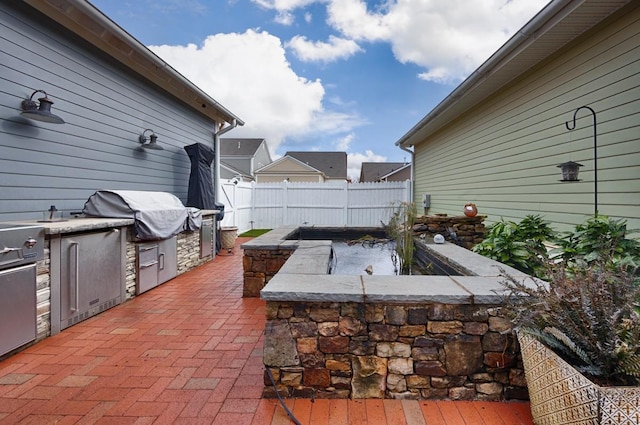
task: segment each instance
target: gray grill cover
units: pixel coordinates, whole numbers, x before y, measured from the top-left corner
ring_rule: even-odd
[[[101,190],[94,193],[86,202],[83,209],[83,213],[88,216],[118,218],[133,218],[137,238],[144,240],[164,239],[169,238],[185,230],[197,230],[201,226],[202,219],[199,209],[187,209],[178,198],[169,193],[161,192],[114,190]]]

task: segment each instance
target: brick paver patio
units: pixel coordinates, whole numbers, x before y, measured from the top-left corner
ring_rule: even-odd
[[[234,255],[223,255],[138,297],[68,329],[0,362],[0,424],[261,424],[292,424],[278,401],[261,399],[263,385],[262,336],[264,324],[264,302],[258,299],[242,299],[242,252],[237,246]],[[532,424],[528,403],[511,402],[507,403],[393,400],[354,400],[298,399],[285,402],[301,424],[447,424],[502,424],[507,425]]]

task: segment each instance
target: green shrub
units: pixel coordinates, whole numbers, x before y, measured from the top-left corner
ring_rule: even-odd
[[[543,264],[547,257],[547,250],[543,242],[555,239],[555,235],[549,224],[538,215],[527,215],[519,224],[502,219],[491,226],[484,240],[480,243],[474,246],[473,251],[531,275],[538,276],[542,275]]]
[[[575,264],[578,268],[602,258],[607,258],[611,265],[624,265],[632,267],[640,267],[640,242],[627,237],[628,232],[625,220],[617,220],[601,215],[597,215],[590,218],[583,224],[577,226],[573,232],[567,232],[556,241],[559,247],[550,254],[554,257],[559,257],[570,264]]]

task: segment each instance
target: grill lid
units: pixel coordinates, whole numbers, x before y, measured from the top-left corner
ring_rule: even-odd
[[[134,225],[137,238],[143,240],[167,239],[187,229],[192,230],[200,227],[201,221],[199,210],[187,209],[177,197],[169,193],[163,192],[116,190],[101,190],[94,193],[86,202],[83,209],[83,213],[88,216],[119,218],[131,218],[135,220]]]

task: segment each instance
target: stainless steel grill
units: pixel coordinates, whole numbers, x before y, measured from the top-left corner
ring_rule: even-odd
[[[36,262],[44,257],[44,227],[35,225],[0,224],[0,356],[35,340],[37,334],[36,289]]]
[[[43,258],[44,254],[44,227],[36,225],[4,224],[0,224],[0,270],[37,262]]]

